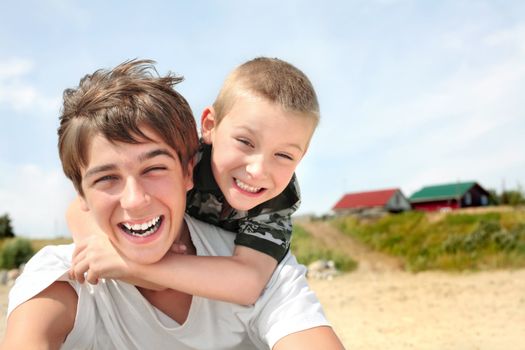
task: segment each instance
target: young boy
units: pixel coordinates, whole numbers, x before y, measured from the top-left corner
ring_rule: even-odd
[[[78,87],[65,91],[59,131],[59,152],[64,171],[74,184],[83,210],[89,212],[103,231],[103,235],[130,269],[146,276],[148,267],[176,255],[169,252],[171,245],[177,241],[187,246],[187,257],[198,259],[233,255],[234,234],[185,215],[187,190],[192,188],[193,157],[199,147],[196,127],[191,110],[184,98],[172,88],[181,79],[170,75],[158,77],[150,61],[129,61],[109,70],[98,70],[82,79]],[[140,287],[115,279],[105,279],[94,285],[67,279],[67,272],[71,266],[74,244],[45,247],[30,260],[10,292],[6,333],[0,349],[228,349],[232,350],[255,349],[343,349],[342,344],[328,324],[318,300],[308,286],[304,275],[305,269],[288,253],[279,265],[268,284],[266,292],[250,307],[195,296],[173,289],[153,290]],[[136,234],[143,225],[147,230],[142,234]],[[94,236],[89,241],[103,241]]]
[[[236,68],[227,78],[213,106],[206,108],[201,117],[202,142],[200,156],[194,171],[194,189],[188,193],[187,213],[197,218],[237,233],[235,241],[236,247],[232,257],[190,257],[182,255],[173,257],[171,267],[165,262],[153,265],[147,275],[137,276],[118,260],[114,267],[110,258],[105,265],[102,257],[110,255],[104,253],[100,243],[78,243],[72,275],[82,282],[87,271],[89,280],[93,282],[101,277],[125,278],[174,289],[201,296],[246,305],[252,304],[257,300],[275,268],[289,249],[292,228],[290,216],[300,204],[299,191],[294,172],[306,151],[319,119],[319,108],[315,92],[309,80],[300,70],[282,60],[262,57],[247,62]],[[73,233],[87,236],[94,226],[81,224],[80,212],[73,210],[69,216]],[[127,228],[137,235],[146,235],[150,227],[146,225]],[[97,271],[90,265],[97,260]]]

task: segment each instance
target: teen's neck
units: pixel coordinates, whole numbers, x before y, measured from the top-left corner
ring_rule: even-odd
[[[186,249],[186,254],[189,255],[196,255],[196,249],[192,241],[190,232],[187,224],[185,220],[184,220],[180,231],[179,236],[176,241],[185,245],[187,250]]]

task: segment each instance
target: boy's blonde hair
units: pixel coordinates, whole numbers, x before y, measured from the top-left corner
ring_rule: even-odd
[[[173,87],[183,79],[171,74],[162,77],[157,74],[152,60],[131,60],[123,63],[111,70],[99,70],[81,79],[78,87],[66,89],[63,95],[63,104],[58,132],[59,138],[59,153],[63,169],[67,177],[71,179],[79,194],[83,196],[81,170],[88,165],[88,151],[92,138],[98,134],[102,135],[110,142],[140,143],[150,139],[140,130],[144,126],[148,127],[176,152],[185,172],[198,147],[198,138],[195,121],[190,107],[184,97],[175,91]]]
[[[217,125],[230,110],[238,97],[248,94],[263,98],[280,106],[286,111],[297,112],[313,118],[317,124],[320,117],[319,106],[316,94],[311,82],[303,72],[291,64],[277,58],[258,57],[239,66],[230,73],[226,79],[213,105]]]

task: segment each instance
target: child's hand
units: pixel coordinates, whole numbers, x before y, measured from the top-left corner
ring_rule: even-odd
[[[96,284],[99,278],[125,279],[128,275],[129,267],[126,261],[120,255],[111,243],[106,235],[95,234],[84,239],[77,244],[73,254],[72,266],[69,272],[69,277],[82,283],[86,280],[92,284]]]
[[[187,253],[187,247],[185,244],[177,242],[174,242],[171,247],[170,250],[172,253],[184,255]]]

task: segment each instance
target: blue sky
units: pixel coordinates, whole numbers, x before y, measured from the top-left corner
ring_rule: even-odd
[[[63,213],[74,192],[62,173],[56,150],[56,131],[62,91],[77,84],[82,76],[99,68],[109,68],[129,58],[148,58],[156,60],[161,74],[170,70],[186,77],[178,89],[189,101],[197,118],[205,106],[212,103],[223,79],[230,70],[247,59],[262,55],[282,58],[302,69],[311,79],[317,91],[321,106],[322,120],[307,155],[297,171],[303,194],[303,203],[299,213],[325,213],[346,192],[399,187],[408,196],[427,184],[474,180],[488,188],[515,188],[525,181],[525,5],[522,1],[469,1],[455,0],[433,1],[384,0],[340,1],[112,1],[7,1],[0,2],[0,214],[9,212],[17,235],[33,237],[50,237],[68,235]]]

